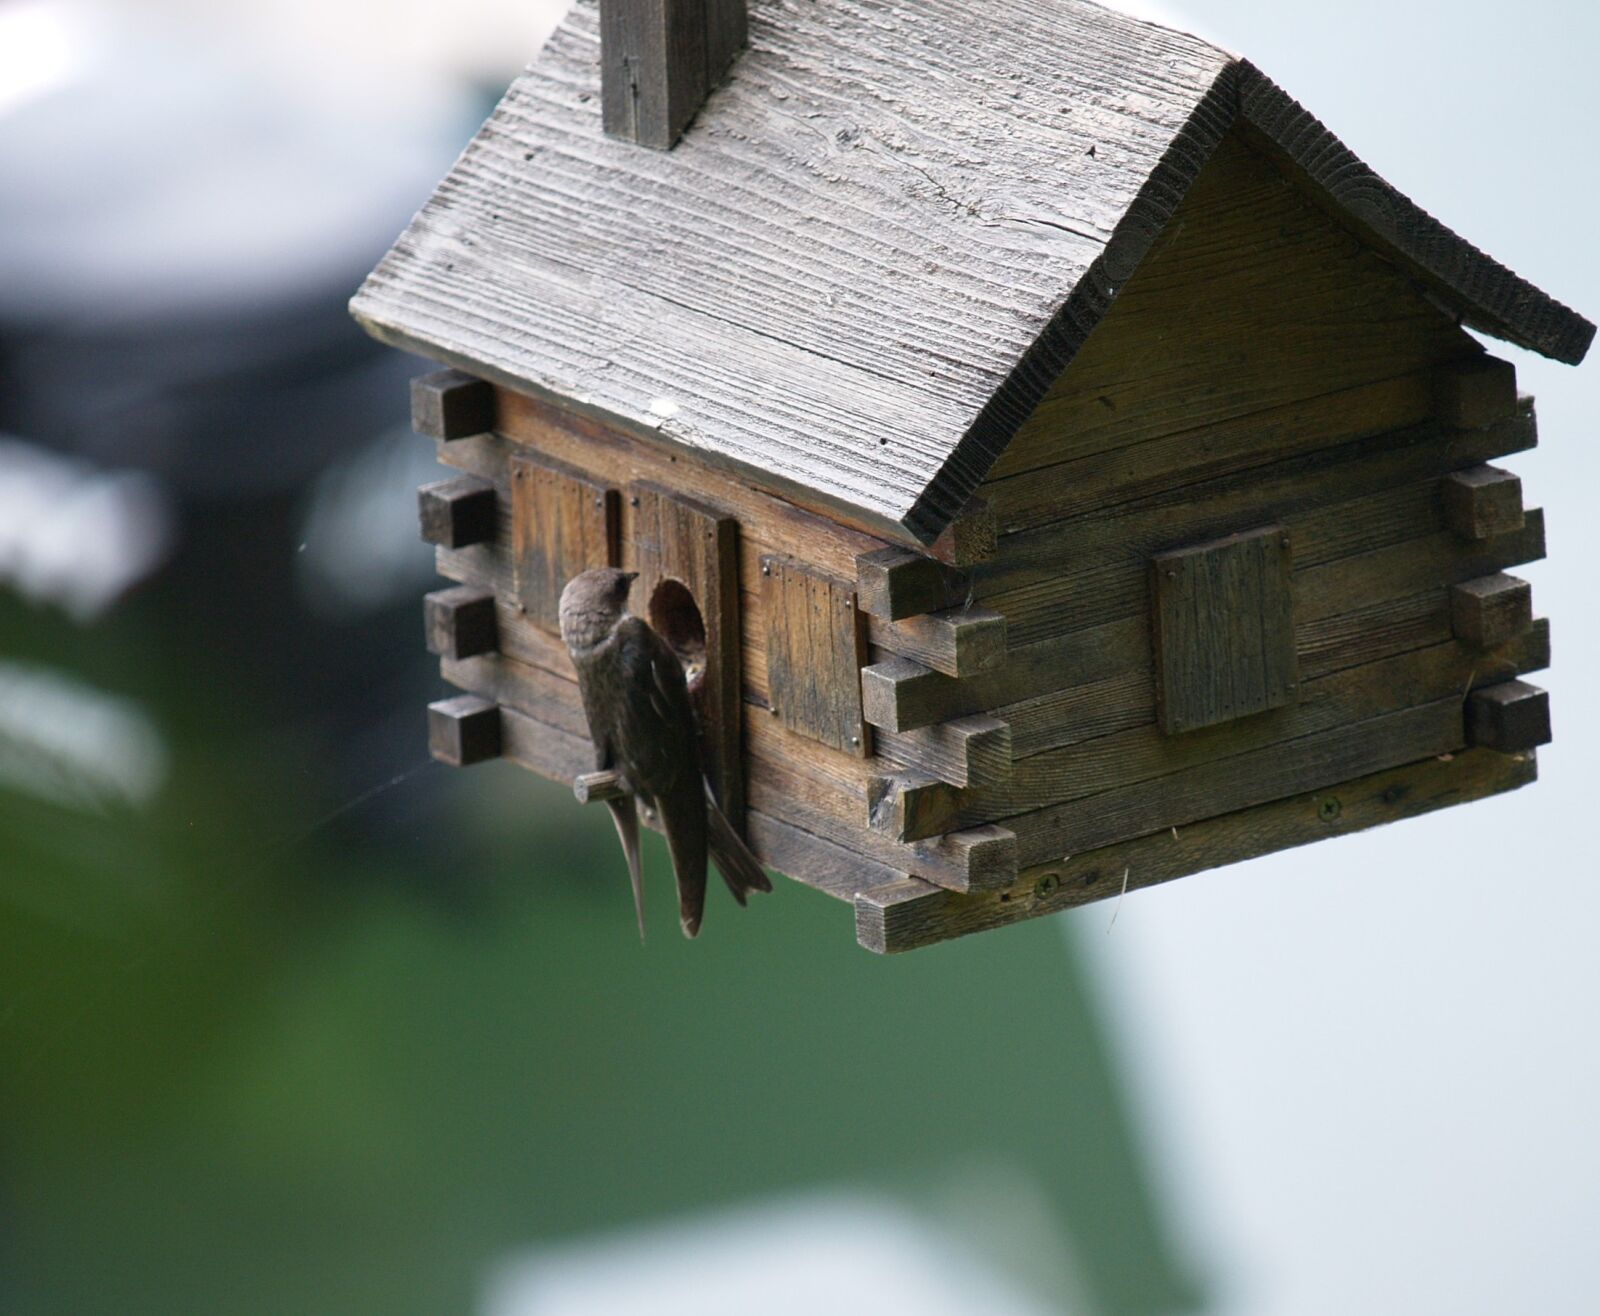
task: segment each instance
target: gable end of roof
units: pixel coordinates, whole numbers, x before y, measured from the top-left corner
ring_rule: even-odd
[[[1236,60],[1223,69],[1156,166],[1104,249],[983,410],[905,519],[904,524],[919,541],[931,544],[968,503],[1000,454],[1109,310],[1116,294],[1138,267],[1225,135],[1237,126],[1309,184],[1316,198],[1374,247],[1432,289],[1471,328],[1569,364],[1582,362],[1594,339],[1596,326],[1457,235],[1381,178],[1305,108],[1246,60]]]

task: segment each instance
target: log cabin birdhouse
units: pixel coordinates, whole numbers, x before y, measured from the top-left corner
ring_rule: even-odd
[[[854,904],[862,944],[895,952],[1526,785],[1550,726],[1545,694],[1519,678],[1547,664],[1550,633],[1512,569],[1543,556],[1545,525],[1502,460],[1535,444],[1534,404],[1467,329],[1576,364],[1594,327],[1460,238],[1377,176],[1260,70],[1200,40],[1078,0],[750,0],[689,0],[580,0],[353,302],[371,333],[447,367],[415,383],[415,421],[456,475],[421,491],[422,528],[452,586],[428,597],[428,640],[460,695],[431,709],[434,753],[460,765],[497,755],[570,782],[595,768],[573,672],[556,630],[556,598],[572,575],[605,564],[639,572],[632,599],[691,669],[713,789],[768,866]]]

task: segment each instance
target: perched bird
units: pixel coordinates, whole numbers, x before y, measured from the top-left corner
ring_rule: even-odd
[[[772,890],[762,867],[719,808],[704,779],[695,717],[683,668],[676,654],[648,623],[626,611],[635,573],[600,567],[575,576],[564,588],[559,605],[560,632],[574,663],[599,769],[616,770],[630,794],[608,803],[627,860],[641,932],[644,936],[637,802],[653,808],[665,831],[677,882],[682,930],[691,938],[699,931],[705,900],[708,852],[741,906],[750,890]]]

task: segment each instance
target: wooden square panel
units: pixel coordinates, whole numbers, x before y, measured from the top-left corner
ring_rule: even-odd
[[[559,464],[530,456],[518,456],[511,459],[513,565],[518,602],[531,620],[551,631],[559,630],[559,598],[567,582],[587,569],[617,565],[619,512],[619,492]]]
[[[1209,726],[1290,704],[1297,699],[1297,662],[1293,614],[1291,541],[1283,527],[1269,527],[1157,556],[1152,563],[1153,630],[1160,726],[1168,735]]]
[[[864,758],[870,752],[863,715],[860,670],[866,662],[865,634],[854,588],[780,556],[763,557],[763,606],[767,618],[769,695],[786,728],[844,752]]]

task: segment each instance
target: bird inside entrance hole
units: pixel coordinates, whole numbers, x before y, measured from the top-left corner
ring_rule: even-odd
[[[561,633],[574,664],[599,768],[617,771],[627,789],[620,798],[607,800],[627,860],[642,937],[643,923],[638,810],[641,804],[655,813],[666,836],[678,887],[681,926],[688,937],[697,935],[704,910],[708,854],[741,906],[751,890],[771,891],[771,884],[758,861],[723,814],[705,781],[696,723],[683,666],[673,649],[648,623],[628,612],[628,597],[637,573],[602,567],[575,576],[564,588],[558,609]]]

